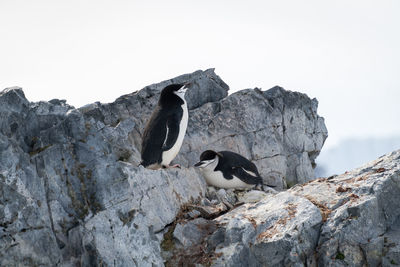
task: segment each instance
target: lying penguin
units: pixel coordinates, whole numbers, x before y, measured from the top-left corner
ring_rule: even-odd
[[[204,176],[207,183],[209,185],[221,188],[230,189],[228,188],[241,189],[251,188],[258,185],[262,187],[263,183],[262,178],[259,173],[256,166],[251,161],[236,153],[228,151],[224,151],[216,152],[212,150],[205,150],[200,156],[200,162],[196,163],[194,166],[199,168]]]
[[[184,96],[190,84],[173,84],[166,86],[162,91],[158,103],[151,116],[145,128],[142,140],[141,160],[141,165],[147,168],[152,169],[175,167],[180,167],[179,165],[169,166],[170,162],[176,157],[181,147],[186,131],[188,123],[188,110],[186,101]]]

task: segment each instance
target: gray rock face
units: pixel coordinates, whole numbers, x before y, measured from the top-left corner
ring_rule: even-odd
[[[311,100],[306,95],[294,92],[286,91],[278,86],[267,91],[253,90],[248,89],[237,92],[220,101],[206,104],[201,107],[190,112],[187,135],[177,160],[187,166],[191,166],[199,160],[199,155],[206,149],[235,151],[252,160],[257,166],[266,184],[274,185],[280,188],[286,188],[286,183],[290,186],[300,182],[305,182],[314,178],[315,159],[319,153],[327,136],[327,131],[323,119],[317,115],[317,107],[318,103],[316,99]]]
[[[288,266],[292,264],[300,262],[312,254],[318,237],[318,231],[321,220],[321,215],[318,208],[309,201],[286,192],[281,193],[252,205],[246,204],[216,219],[218,225],[222,226],[218,231],[224,231],[224,238],[222,244],[216,244],[216,254],[223,253],[214,263],[214,265],[239,266],[239,264],[254,266],[272,266],[283,265]]]
[[[178,162],[185,167],[192,167],[199,159],[199,155],[207,149],[236,151],[253,161],[257,166],[266,184],[274,185],[281,189],[302,182],[310,181],[314,178],[315,159],[318,155],[327,136],[327,130],[324,123],[324,119],[317,114],[318,103],[316,99],[311,99],[300,93],[287,91],[279,87],[275,87],[267,91],[246,89],[235,93],[226,98],[228,87],[214,72],[212,68],[203,72],[199,71],[181,76],[161,83],[148,86],[138,92],[118,98],[114,103],[106,104],[94,103],[78,109],[86,118],[91,118],[104,124],[114,126],[126,119],[135,123],[130,133],[130,143],[114,143],[113,146],[118,146],[118,155],[127,161],[135,164],[140,162],[140,149],[141,137],[145,124],[149,118],[158,100],[158,93],[167,85],[173,83],[182,83],[190,81],[194,84],[186,95],[190,112],[189,117],[188,129],[180,152],[174,162]]]
[[[214,219],[218,228],[211,236],[205,237],[214,257],[212,266],[397,266],[400,260],[400,149],[351,172],[335,177],[318,179],[303,185],[298,185],[287,191],[268,197],[255,204],[246,204]]]
[[[193,86],[187,95],[190,112],[190,121],[184,144],[176,161],[188,168],[197,160],[202,150],[210,148],[233,150],[242,154],[255,162],[266,182],[277,185],[277,189],[313,178],[313,165],[327,135],[323,119],[316,114],[317,102],[302,94],[286,91],[278,87],[264,92],[259,90],[244,90],[227,96],[228,86],[210,69],[180,76],[173,79],[149,86],[137,92],[118,98],[115,102],[107,104],[95,103],[76,109],[62,100],[32,103],[27,100],[21,88],[11,88],[0,92],[0,266],[18,265],[23,266],[91,266],[95,265],[118,266],[159,266],[163,264],[161,244],[165,244],[166,227],[175,221],[185,204],[198,202],[205,195],[206,186],[200,174],[193,168],[153,171],[139,167],[141,135],[162,88],[171,83],[193,82]],[[175,236],[187,245],[193,245],[192,239],[205,240],[199,236],[210,231],[199,231],[197,235],[189,236],[177,230]],[[318,213],[314,214],[315,207],[304,199],[299,208],[299,214],[312,214],[318,220]],[[253,250],[245,246],[240,257],[260,253],[262,245],[255,245]],[[258,230],[263,231],[274,223],[273,218]],[[313,233],[306,224],[304,229],[313,239]],[[285,195],[287,202],[301,198]],[[244,246],[235,241],[231,246]],[[389,255],[397,252],[390,247]]]

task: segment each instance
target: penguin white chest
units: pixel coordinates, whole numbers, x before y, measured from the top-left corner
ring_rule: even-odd
[[[226,179],[221,171],[216,171],[207,169],[203,169],[202,171],[206,181],[208,185],[210,185],[221,188],[250,188],[254,186],[255,185],[248,184],[244,182],[238,178],[234,176],[233,175],[233,179]]]
[[[179,133],[176,141],[172,148],[162,153],[162,165],[169,165],[171,161],[175,158],[179,151],[182,145],[187,128],[188,122],[188,110],[186,101],[184,99],[184,104],[180,106],[183,110],[183,114],[179,125]],[[168,128],[167,130],[167,135],[168,133]]]

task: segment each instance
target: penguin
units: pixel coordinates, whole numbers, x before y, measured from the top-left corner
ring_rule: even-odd
[[[185,97],[186,91],[190,85],[190,83],[186,83],[184,84],[172,84],[165,87],[161,92],[158,103],[145,127],[142,141],[141,160],[141,165],[147,168],[157,170],[155,169],[174,167],[180,167],[179,164],[173,166],[169,166],[170,162],[176,157],[181,147],[186,131],[188,123],[188,109]]]
[[[224,151],[216,152],[212,150],[205,150],[200,156],[200,161],[193,166],[200,168],[201,171],[208,185],[228,189],[232,188],[235,189],[246,189],[254,187],[258,185],[262,186],[263,184],[262,178],[259,173],[255,164],[238,154],[230,151]]]

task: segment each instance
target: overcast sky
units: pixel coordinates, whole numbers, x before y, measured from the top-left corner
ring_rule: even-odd
[[[400,0],[369,0],[301,1],[174,1],[82,0],[64,1],[50,0],[36,1],[0,0],[0,89],[12,86],[22,86],[29,100],[34,101],[60,98],[77,107],[96,101],[110,102],[121,95],[135,91],[147,85],[200,69],[216,68],[216,72],[231,88],[231,92],[246,88],[260,87],[265,90],[277,85],[289,90],[302,92],[319,99],[319,114],[325,118],[329,133],[326,146],[332,146],[345,137],[380,137],[400,134]]]

